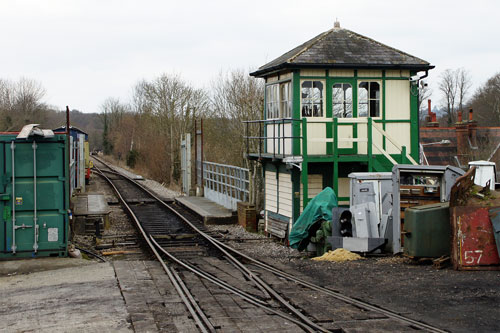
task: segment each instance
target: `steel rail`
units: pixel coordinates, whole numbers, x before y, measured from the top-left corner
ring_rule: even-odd
[[[197,275],[209,281],[230,292],[238,295],[243,297],[251,299],[252,301],[261,305],[267,306],[268,304],[252,295],[245,292],[240,289],[234,287],[222,280],[210,274],[199,269],[197,269],[179,259],[173,255],[164,248],[155,240],[153,235],[150,235],[151,240],[154,245],[172,261],[188,270]]]
[[[317,291],[321,292],[358,307],[383,314],[391,318],[407,324],[411,324],[412,326],[427,330],[431,332],[442,333],[446,333],[447,331],[440,329],[428,324],[403,316],[392,311],[356,299],[342,294],[336,291],[323,287],[317,285],[298,278],[288,273],[282,271],[263,262],[248,256],[237,250],[223,243],[218,240],[214,239],[219,245],[259,267],[275,274],[288,280]]]
[[[367,310],[377,312],[403,323],[412,325],[412,326],[432,332],[441,333],[446,333],[447,331],[438,328],[420,321],[409,318],[389,310],[342,294],[336,291],[305,281],[256,259],[252,258],[220,241],[204,233],[193,225],[172,208],[158,198],[146,188],[136,182],[128,177],[124,176],[150,194],[188,223],[196,231],[206,239],[215,245],[214,243],[223,248],[242,258],[251,262],[255,265],[288,280],[328,295],[345,302]],[[121,174],[113,170],[114,173],[121,175]]]
[[[223,288],[242,298],[248,302],[266,311],[270,312],[279,316],[287,320],[296,324],[304,329],[309,332],[316,332],[316,330],[312,329],[306,324],[299,320],[292,317],[281,311],[269,307],[267,303],[263,303],[251,295],[250,295],[243,291],[238,289],[231,286],[234,289],[229,289]],[[153,236],[150,236],[151,240],[160,251],[177,263],[191,271],[196,274],[218,285],[220,285],[212,280],[212,276],[205,272],[201,270],[193,268],[179,260],[166,251],[163,247],[157,243]],[[203,275],[207,274],[207,276]]]
[[[99,168],[95,167],[99,171],[101,176],[111,185],[119,199],[126,209],[134,221],[142,236],[168,276],[177,292],[191,314],[201,332],[206,333],[210,332],[215,333],[216,329],[211,323],[197,304],[193,297],[188,292],[186,287],[181,285],[170,268],[165,264],[155,247],[151,242],[144,229],[130,207],[123,198],[118,190],[111,180],[100,171]]]
[[[316,324],[287,301],[266,283],[252,272],[243,264],[229,253],[224,248],[220,246],[219,242],[198,228],[192,223],[169,205],[164,202],[154,193],[126,175],[120,174],[123,177],[133,183],[158,201],[181,219],[195,231],[208,241],[220,251],[236,265],[242,269],[247,274],[248,278],[254,281],[256,285],[262,288],[297,317],[302,321],[301,326],[302,327],[311,332],[331,332]],[[105,163],[96,158],[99,161],[104,164]],[[111,167],[107,166],[108,168],[112,169]]]

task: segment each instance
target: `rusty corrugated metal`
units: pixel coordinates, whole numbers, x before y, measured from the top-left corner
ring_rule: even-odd
[[[452,234],[452,262],[455,269],[465,270],[470,269],[489,269],[500,270],[500,259],[498,253],[494,236],[494,231],[489,216],[489,211],[487,207],[459,206],[451,208]]]
[[[492,223],[493,230],[496,244],[497,250],[500,256],[500,207],[497,208],[494,208],[489,210],[489,216]]]
[[[475,167],[473,167],[466,174],[459,178],[451,190],[450,203],[450,219],[452,232],[451,259],[454,268],[460,270],[500,270],[500,260],[499,253],[495,239],[495,231],[490,216],[490,210],[494,210],[494,214],[500,205],[500,193],[492,191],[490,194],[487,189],[482,189],[474,184]],[[482,196],[478,196],[475,191],[479,190],[484,191]]]

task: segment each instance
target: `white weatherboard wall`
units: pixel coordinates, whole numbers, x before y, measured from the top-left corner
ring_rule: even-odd
[[[270,153],[291,155],[292,147],[292,138],[285,139],[292,136],[292,127],[291,123],[286,123],[284,124],[267,124],[266,127],[267,137],[266,141],[267,153]]]
[[[276,172],[265,170],[265,203],[266,215],[265,213],[266,232],[268,229],[268,211],[279,214],[288,218],[289,233],[291,226],[290,220],[291,221],[293,212],[292,205],[292,187],[291,174],[280,172],[278,174],[279,179],[276,179]]]
[[[292,200],[293,196],[292,187],[291,174],[285,173],[279,173],[279,206],[278,213],[284,216],[291,218],[293,213],[292,204]]]
[[[265,173],[265,209],[272,212],[278,213],[277,202],[278,202],[277,181],[275,172],[266,170]]]
[[[372,130],[372,138],[373,142],[377,144],[379,147],[383,147],[383,137],[382,133],[381,133],[374,128]],[[367,126],[369,126],[365,123],[366,124],[358,124],[358,138],[366,138],[368,137]],[[367,154],[368,152],[368,145],[367,141],[363,142],[359,142],[358,145],[358,154]],[[372,147],[372,153],[375,154],[381,154],[380,150],[379,152],[375,147]],[[382,129],[381,125],[380,126]]]
[[[354,75],[354,70],[346,70],[330,69],[329,72],[329,76],[332,77],[353,77]]]
[[[386,110],[386,120],[410,120],[410,83],[406,80],[386,80],[386,91],[385,89],[386,102],[385,106]],[[401,123],[390,123],[386,124],[386,132],[397,141],[399,145],[406,146],[408,153],[411,153],[411,126],[409,122],[403,122]],[[392,154],[401,153],[398,149],[387,140],[386,141],[387,149],[388,153]]]
[[[350,178],[344,177],[339,177],[338,180],[338,190],[337,197],[350,197]],[[349,199],[345,201],[339,201],[339,204],[345,205],[349,205]]]
[[[326,134],[326,123],[316,123],[312,120],[308,119],[307,126],[307,136],[308,140],[307,145],[307,155],[326,155],[326,140],[325,142]],[[318,119],[322,119],[324,122],[324,118],[315,118]]]
[[[312,199],[313,198],[323,190],[323,176],[320,174],[309,174],[308,177],[308,198]],[[303,193],[303,185],[301,182],[300,193],[300,199],[301,197],[300,204],[300,212],[304,211],[303,210],[303,199],[302,201]]]
[[[339,141],[338,144],[338,148],[342,149],[349,148],[353,148],[353,142],[351,141],[342,141],[342,139],[349,139],[353,138],[353,125],[342,125],[342,123],[347,122],[352,122],[352,118],[339,118],[338,121],[339,126],[338,127],[338,133],[337,133]]]
[[[266,210],[291,218],[293,210],[292,207],[292,183],[290,174],[280,172],[278,181],[276,178],[276,173],[273,171],[265,171],[265,204]]]

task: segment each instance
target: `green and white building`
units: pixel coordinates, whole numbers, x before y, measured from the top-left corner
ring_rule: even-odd
[[[246,135],[250,141],[248,159],[258,159],[263,164],[265,184],[266,231],[279,237],[286,237],[292,225],[308,202],[325,187],[331,186],[337,194],[340,205],[349,205],[349,185],[348,174],[352,172],[378,172],[391,171],[394,163],[417,163],[419,156],[418,92],[419,82],[433,67],[428,62],[343,28],[336,22],[334,28],[315,37],[261,67],[250,75],[266,81],[264,120],[249,123],[248,127],[260,135]]]

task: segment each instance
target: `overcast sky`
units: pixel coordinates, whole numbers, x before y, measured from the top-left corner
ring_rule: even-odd
[[[41,82],[47,93],[44,101],[61,109],[66,105],[84,112],[99,112],[101,103],[108,97],[116,97],[125,102],[130,98],[133,85],[141,79],[151,79],[163,73],[176,73],[196,87],[208,88],[220,71],[238,68],[253,70],[322,32],[331,29],[337,17],[341,26],[426,60],[437,67],[430,72],[429,81],[434,92],[433,99],[437,102],[440,97],[436,84],[443,69],[463,67],[471,72],[474,90],[500,69],[500,1],[387,1],[321,0],[253,1],[180,0],[176,1],[80,0],[46,0],[18,1],[0,0],[0,78],[16,80],[23,76]]]

